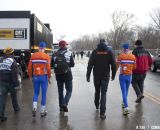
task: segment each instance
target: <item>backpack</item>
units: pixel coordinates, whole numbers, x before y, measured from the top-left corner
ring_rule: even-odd
[[[54,66],[54,70],[55,74],[66,74],[70,69],[69,65],[66,61],[66,59],[64,55],[67,51],[65,51],[62,53],[61,53],[58,51],[55,55],[56,59],[55,57]]]

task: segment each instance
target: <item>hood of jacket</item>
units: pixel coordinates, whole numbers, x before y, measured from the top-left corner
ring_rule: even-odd
[[[142,50],[140,49],[146,49],[142,46],[138,46],[134,49],[136,49],[140,50],[138,49]]]
[[[97,50],[104,51],[108,51],[108,48],[106,44],[104,43],[99,43],[97,46]]]

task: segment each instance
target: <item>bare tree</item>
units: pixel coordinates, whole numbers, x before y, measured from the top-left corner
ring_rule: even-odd
[[[153,13],[150,13],[150,16],[153,22],[153,27],[154,25],[155,29],[160,30],[160,9],[156,9],[151,12]]]
[[[99,41],[99,40],[98,36],[94,35],[88,36],[90,35],[85,35],[80,38],[73,41],[72,41],[71,45],[73,50],[79,51],[82,50],[91,50],[95,49]]]
[[[113,37],[114,46],[115,48],[119,48],[120,44],[125,40],[126,40],[124,36],[125,36],[126,32],[127,31],[131,28],[134,21],[134,17],[136,17],[132,14],[130,14],[124,11],[116,11],[114,12],[113,12],[112,16],[113,30],[111,30]]]
[[[151,13],[150,11],[150,16],[152,20],[152,23],[151,24],[153,28],[152,29],[152,36],[150,33],[150,37],[152,37],[150,40],[151,48],[159,48],[160,46],[160,8],[156,8],[158,9],[154,9]],[[149,25],[148,29],[151,30],[151,28]]]
[[[159,48],[160,44],[160,32],[152,27],[153,26],[150,26],[146,27],[139,27],[138,30],[138,39],[141,39],[142,40],[145,47],[149,49],[152,49]]]

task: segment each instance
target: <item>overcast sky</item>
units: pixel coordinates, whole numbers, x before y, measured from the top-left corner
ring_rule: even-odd
[[[46,23],[50,23],[54,36],[54,43],[59,37],[59,35],[66,35],[65,40],[70,41],[71,41],[85,34],[96,34],[101,32],[105,32],[112,28],[111,18],[111,14],[116,10],[120,10],[125,11],[129,13],[133,13],[137,18],[137,23],[141,25],[147,25],[150,21],[149,14],[153,9],[160,8],[160,0],[5,0],[0,2],[0,9],[3,10],[29,10],[37,16],[42,22]]]

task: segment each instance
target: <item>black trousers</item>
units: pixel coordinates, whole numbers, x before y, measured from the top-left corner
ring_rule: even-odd
[[[105,77],[107,78],[94,78],[95,93],[95,98],[94,102],[96,107],[99,107],[99,102],[100,104],[100,114],[104,114],[106,111],[106,94],[108,89],[109,77]]]
[[[10,83],[2,82],[0,82],[0,117],[6,116],[5,115],[5,108],[6,100],[8,93],[9,92],[10,92],[12,100],[12,104],[15,112],[16,111],[19,110],[19,107],[17,99],[17,91],[13,88],[12,88]]]
[[[146,74],[132,74],[132,85],[137,96],[137,97],[142,94],[143,94],[144,85],[144,81],[146,76]]]

